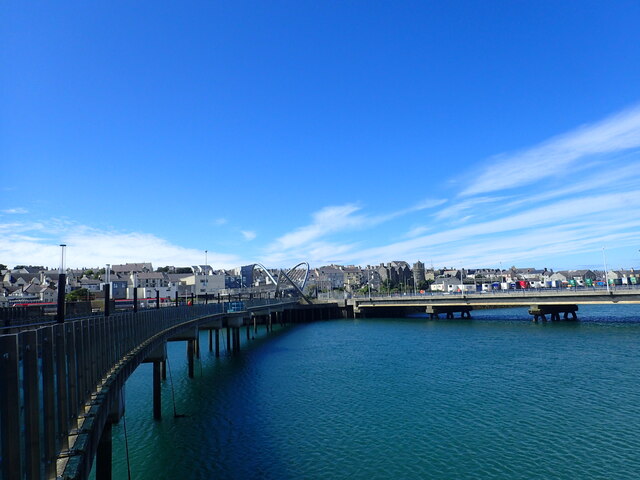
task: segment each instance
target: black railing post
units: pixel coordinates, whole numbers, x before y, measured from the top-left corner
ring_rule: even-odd
[[[106,283],[103,288],[104,292],[104,314],[106,318],[110,315],[110,284]]]
[[[65,315],[65,295],[66,277],[66,273],[60,273],[59,276],[57,288],[57,312],[56,319],[58,323],[63,323]]]
[[[137,313],[138,309],[138,305],[137,286],[136,288],[134,284],[133,291],[133,309],[134,313]]]

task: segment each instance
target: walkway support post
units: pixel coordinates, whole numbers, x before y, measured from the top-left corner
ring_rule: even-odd
[[[188,374],[189,378],[194,378],[194,340],[188,340],[187,342],[187,346],[188,368]]]
[[[162,416],[161,411],[161,360],[157,360],[153,362],[153,415],[155,420],[160,420]]]
[[[107,421],[100,437],[98,444],[96,456],[96,480],[111,480],[112,476],[112,422]]]

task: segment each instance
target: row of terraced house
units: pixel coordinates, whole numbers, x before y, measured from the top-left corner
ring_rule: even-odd
[[[366,288],[378,292],[392,287],[410,293],[430,291],[450,292],[461,291],[481,291],[518,288],[559,288],[567,286],[582,287],[604,285],[605,277],[611,285],[640,285],[640,276],[637,270],[612,270],[607,272],[588,270],[557,271],[531,268],[487,269],[426,268],[422,261],[411,265],[404,261],[393,261],[373,266],[329,265],[310,269],[306,290],[311,293],[341,290],[353,294]],[[131,299],[136,288],[138,298],[155,298],[158,292],[163,299],[178,296],[201,296],[232,293],[241,290],[274,289],[271,278],[251,265],[232,270],[214,269],[208,265],[185,267],[166,267],[154,271],[151,263],[128,263],[119,265],[110,265],[108,273],[104,268],[67,269],[66,274],[65,293],[83,288],[100,298],[106,283],[110,283],[112,299]],[[38,267],[23,267],[1,270],[0,303],[54,302],[57,296],[58,271]],[[278,269],[269,271],[277,278]]]

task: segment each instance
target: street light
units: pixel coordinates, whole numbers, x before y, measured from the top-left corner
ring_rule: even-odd
[[[208,301],[208,250],[205,250],[205,277],[205,301]]]
[[[58,289],[57,294],[57,304],[56,319],[58,323],[64,323],[65,309],[66,278],[65,267],[65,252],[66,244],[60,244],[61,250],[61,259],[59,269],[58,285],[57,286]]]
[[[604,266],[604,274],[607,292],[610,293],[610,289],[608,280],[607,267],[605,251],[605,247],[603,245],[602,249]]]
[[[59,269],[59,274],[61,274],[65,273],[65,252],[66,244],[60,244],[61,250],[61,259]]]

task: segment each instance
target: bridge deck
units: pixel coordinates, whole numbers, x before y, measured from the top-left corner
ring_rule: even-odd
[[[494,306],[499,307],[541,305],[554,305],[575,304],[579,305],[596,304],[640,304],[640,290],[620,290],[608,293],[599,291],[555,292],[529,291],[523,290],[508,294],[494,293],[461,295],[457,294],[445,295],[428,295],[393,297],[356,298],[348,301],[357,308],[395,307],[399,308],[416,307],[424,307],[428,305],[486,307]]]

